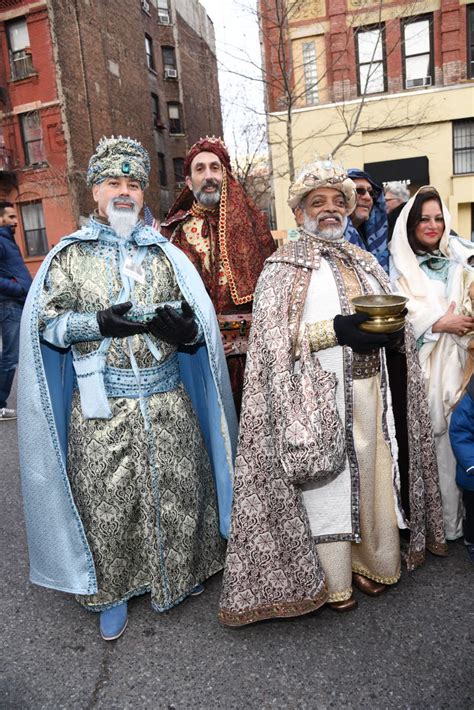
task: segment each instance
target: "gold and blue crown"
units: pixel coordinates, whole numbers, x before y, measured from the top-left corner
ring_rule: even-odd
[[[139,181],[143,189],[147,188],[150,169],[150,159],[147,151],[140,142],[129,137],[125,138],[120,135],[119,137],[101,138],[94,154],[90,159],[87,174],[87,182],[89,186],[100,183],[108,177],[129,177]]]

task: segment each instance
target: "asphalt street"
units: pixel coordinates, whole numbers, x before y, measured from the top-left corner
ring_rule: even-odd
[[[330,708],[474,708],[473,675],[473,604],[474,570],[461,543],[451,543],[447,560],[429,555],[424,566],[411,574],[404,574],[399,584],[377,599],[357,593],[359,609],[342,616],[326,607],[311,615],[292,620],[271,621],[237,630],[222,628],[216,617],[221,580],[220,574],[207,583],[205,594],[186,601],[172,611],[161,615],[151,611],[147,595],[130,602],[129,626],[121,640],[105,643],[98,636],[97,616],[81,609],[71,596],[31,585],[28,580],[28,565],[21,502],[15,421],[0,422],[1,528],[2,560],[1,581],[2,595],[1,612],[2,646],[0,708],[57,709],[134,708],[175,710],[186,708],[259,709],[274,708],[323,709]]]

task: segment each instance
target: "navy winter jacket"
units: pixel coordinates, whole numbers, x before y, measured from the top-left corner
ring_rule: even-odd
[[[0,227],[0,300],[15,300],[23,303],[25,299],[32,281],[30,274],[24,262],[20,251],[14,239],[13,233],[10,227]]]
[[[474,492],[474,374],[470,381],[466,392],[458,405],[452,414],[449,431],[452,448],[457,461],[456,474],[456,482],[460,488]]]

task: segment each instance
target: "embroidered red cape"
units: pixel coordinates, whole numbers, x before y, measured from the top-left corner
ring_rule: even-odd
[[[266,215],[260,211],[231,173],[226,168],[227,190],[224,215],[221,198],[219,221],[225,219],[225,232],[221,234],[218,246],[220,252],[217,256],[222,258],[233,302],[236,306],[252,302],[257,280],[262,270],[264,262],[277,248],[268,226]],[[183,222],[188,218],[194,199],[193,192],[186,186],[178,196],[161,226],[161,232],[177,246],[187,253],[190,247],[184,248],[187,241],[182,228]],[[215,258],[215,263],[219,263],[219,258]]]

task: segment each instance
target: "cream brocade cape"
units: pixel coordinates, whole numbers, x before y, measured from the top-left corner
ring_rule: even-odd
[[[268,618],[300,615],[315,610],[327,601],[328,595],[323,568],[318,557],[300,488],[290,482],[276,453],[274,412],[281,410],[279,380],[291,363],[312,271],[320,268],[321,256],[330,264],[336,281],[341,280],[336,262],[342,260],[354,270],[362,283],[366,283],[366,273],[369,269],[384,291],[389,291],[386,275],[371,256],[345,241],[336,245],[303,238],[296,242],[288,243],[267,261],[257,286],[247,361],[234,484],[234,501],[231,530],[227,554],[219,616],[225,624],[237,626]],[[406,327],[405,334],[408,374],[407,390],[410,461],[409,471],[411,518],[409,522],[411,533],[406,563],[410,571],[423,562],[426,548],[442,554],[446,549],[433,437],[424,387],[412,328]],[[347,455],[353,466],[357,464],[352,439],[352,350],[344,347]],[[341,297],[342,314],[349,313],[349,303]],[[385,380],[381,388],[389,387]]]

